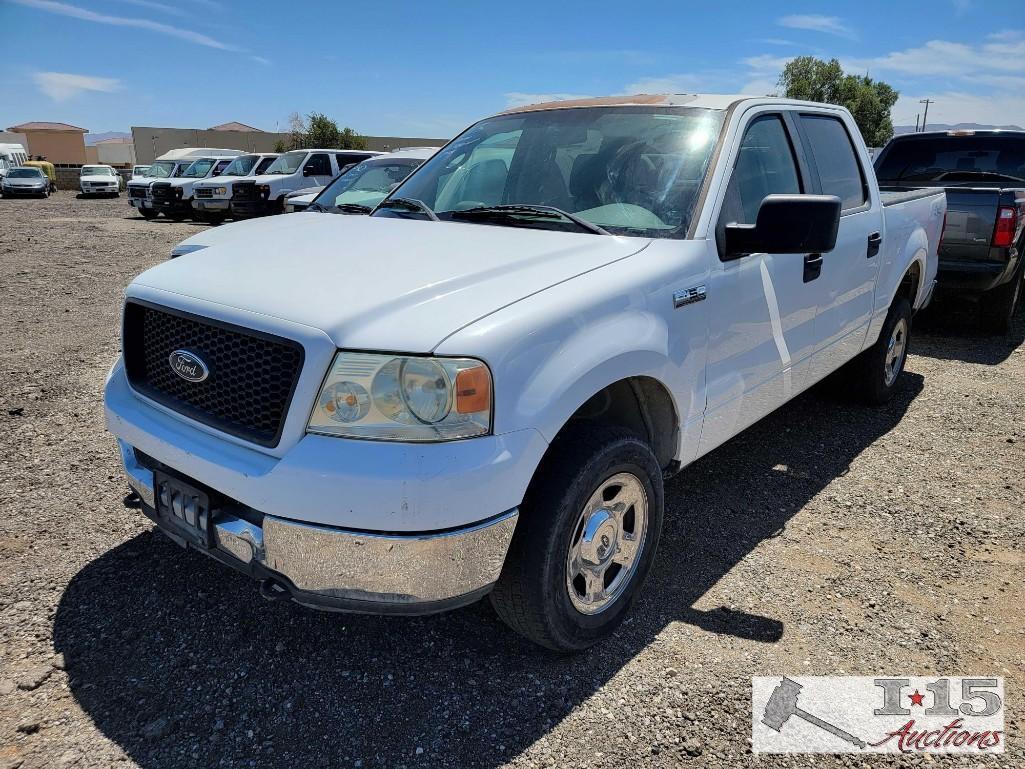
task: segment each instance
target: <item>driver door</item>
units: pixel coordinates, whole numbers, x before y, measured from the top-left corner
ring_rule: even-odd
[[[815,348],[815,316],[824,291],[815,269],[815,255],[755,253],[732,259],[725,254],[723,232],[727,223],[754,224],[761,201],[768,195],[808,192],[809,177],[798,136],[787,113],[769,109],[746,114],[733,153],[729,181],[720,197],[716,231],[719,264],[710,277],[708,291],[710,320],[706,383],[706,412],[699,451],[704,454],[779,406],[807,386],[810,360]]]
[[[332,179],[334,175],[330,156],[326,153],[314,153],[307,158],[303,168],[303,176],[305,180],[303,187],[326,186]]]

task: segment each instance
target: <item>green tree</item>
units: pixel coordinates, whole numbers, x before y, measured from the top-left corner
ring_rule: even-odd
[[[277,153],[283,153],[287,151],[285,142],[279,139],[275,144],[273,151]]]
[[[359,134],[349,127],[346,127],[341,130],[339,137],[339,147],[343,149],[358,150],[368,150],[368,145],[366,137]]]
[[[305,142],[305,147],[331,149],[340,148],[340,130],[334,121],[322,114],[314,112],[308,115]]]
[[[886,83],[864,76],[846,74],[836,58],[826,61],[810,56],[800,56],[788,62],[781,73],[778,83],[786,97],[834,104],[846,107],[852,114],[868,146],[881,148],[892,136],[894,131],[890,112],[900,94]]]

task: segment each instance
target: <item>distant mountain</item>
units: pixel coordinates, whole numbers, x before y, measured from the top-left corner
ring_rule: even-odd
[[[1011,130],[1025,130],[1021,126],[1013,125],[993,125],[973,123],[959,123],[957,124],[928,124],[925,130],[932,131],[971,130],[990,130],[994,129]],[[915,133],[915,126],[911,125],[894,126],[894,130],[896,135],[911,133]]]
[[[88,146],[92,146],[101,141],[114,138],[131,138],[131,133],[112,131],[111,132],[97,133],[90,133],[85,135],[85,144]]]

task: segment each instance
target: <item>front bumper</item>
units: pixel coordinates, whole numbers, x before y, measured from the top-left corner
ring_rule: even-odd
[[[212,199],[208,198],[202,199],[198,199],[194,198],[192,202],[193,209],[200,211],[211,211],[226,212],[230,210],[230,199]]]
[[[269,213],[271,209],[271,203],[266,200],[252,200],[238,201],[234,199],[230,201],[230,210],[233,216],[243,217],[260,216]]]
[[[115,185],[104,187],[79,187],[83,195],[102,195],[119,194],[119,187]]]
[[[129,196],[128,201],[131,206],[141,209],[144,208],[148,209],[152,208],[151,200],[148,198],[133,197]]]
[[[37,187],[23,187],[19,186],[13,187],[5,187],[0,187],[0,191],[5,195],[12,196],[21,195],[32,196],[44,195],[47,190],[47,186]]]
[[[271,598],[286,598],[314,608],[367,613],[424,614],[450,609],[475,601],[487,593],[498,578],[519,516],[516,507],[482,522],[446,531],[404,534],[366,532],[306,523],[254,511],[228,501],[212,504],[209,519],[212,547],[198,549],[212,558],[261,580],[263,594]],[[130,487],[140,496],[143,511],[179,544],[187,544],[157,512],[154,473],[129,444],[119,438],[118,442]]]
[[[150,198],[148,207],[166,214],[175,214],[180,213],[189,214],[192,210],[191,201],[188,199],[182,199],[176,198],[172,199],[162,198]]]

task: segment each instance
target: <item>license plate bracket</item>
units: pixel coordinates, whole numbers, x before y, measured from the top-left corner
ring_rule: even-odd
[[[208,494],[192,485],[159,471],[154,471],[154,486],[156,509],[161,524],[186,540],[189,544],[202,549],[209,549],[211,545],[210,520],[210,502]]]

